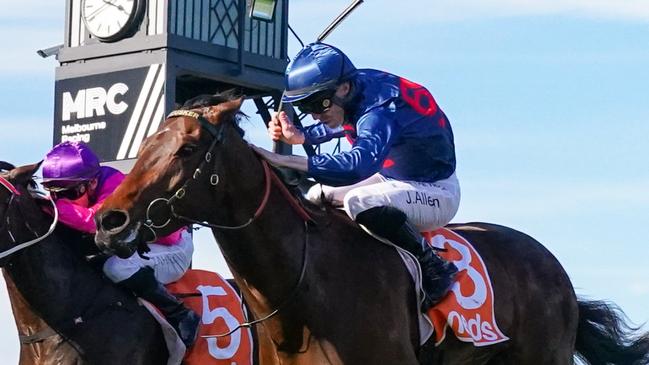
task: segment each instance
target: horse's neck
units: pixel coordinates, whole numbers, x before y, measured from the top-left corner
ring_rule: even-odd
[[[81,364],[82,362],[80,355],[77,350],[70,344],[63,341],[60,335],[56,334],[48,324],[31,309],[29,305],[15,285],[11,276],[3,268],[2,272],[6,285],[17,329],[20,336],[35,336],[40,337],[37,342],[23,342],[21,339],[20,350],[20,364],[26,363],[33,364],[38,363],[38,359],[59,359],[61,363],[70,364]]]
[[[44,330],[49,327],[42,318],[32,311],[29,305],[16,287],[11,276],[3,268],[2,272],[6,285],[17,329],[19,334],[23,334],[30,335]]]
[[[240,279],[271,298],[275,293],[282,298],[294,286],[301,269],[304,238],[304,224],[275,185],[271,187],[270,195],[264,209],[251,225],[243,229],[233,230],[214,229],[214,234],[232,271],[236,271]],[[216,202],[214,206],[218,206],[217,213],[212,217],[211,223],[237,225],[245,222],[251,218],[262,202],[267,183],[263,167],[255,155],[243,153],[232,154],[228,168],[229,183],[227,187],[228,196]]]
[[[5,269],[14,281],[17,288],[33,309],[39,313],[49,323],[58,323],[65,320],[69,320],[71,315],[80,307],[87,304],[82,301],[91,301],[96,289],[102,284],[101,279],[89,266],[85,265],[80,257],[75,257],[74,253],[65,251],[70,249],[65,246],[55,232],[42,241],[15,254],[15,255]]]

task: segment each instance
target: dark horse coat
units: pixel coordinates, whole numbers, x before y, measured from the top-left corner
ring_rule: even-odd
[[[0,263],[8,280],[12,304],[19,329],[44,330],[51,327],[57,334],[35,343],[21,345],[20,364],[90,364],[95,365],[134,364],[161,365],[167,362],[167,351],[160,327],[146,310],[137,304],[135,298],[106,280],[84,260],[82,253],[93,246],[69,229],[59,226],[53,233],[41,241],[2,259]],[[17,188],[21,195],[13,195],[0,185],[0,251],[5,252],[17,243],[27,242],[46,233],[52,221],[52,217],[41,210],[42,202],[32,197],[27,187],[38,164],[14,169],[1,175]],[[9,169],[5,162],[1,167]]]

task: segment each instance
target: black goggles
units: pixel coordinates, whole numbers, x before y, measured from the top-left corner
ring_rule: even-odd
[[[49,187],[45,186],[44,188],[50,192],[51,197],[55,200],[61,199],[76,200],[83,196],[87,192],[88,188],[88,182],[82,182],[82,183],[68,187]]]
[[[301,113],[308,114],[321,114],[325,112],[330,108],[333,103],[332,100],[335,94],[335,90],[325,90],[316,93],[302,100],[297,101],[292,104],[299,109]]]

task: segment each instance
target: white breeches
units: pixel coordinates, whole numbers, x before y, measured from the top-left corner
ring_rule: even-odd
[[[163,284],[165,284],[176,281],[186,272],[191,263],[193,251],[193,243],[191,234],[186,230],[182,232],[180,243],[179,241],[176,245],[162,245],[153,243],[148,245],[151,251],[145,254],[150,260],[143,259],[136,253],[129,258],[123,259],[116,256],[111,256],[105,263],[103,267],[103,271],[106,276],[114,282],[120,282],[130,277],[140,269],[146,266],[153,268],[156,279]]]
[[[448,178],[431,183],[408,181],[400,181],[386,178],[378,173],[365,180],[350,186],[334,187],[318,184],[313,186],[306,194],[307,199],[313,202],[319,202],[323,192],[325,199],[331,201],[335,205],[342,206],[348,215],[353,219],[360,213],[370,208],[382,206],[390,206],[401,210],[406,214],[410,222],[421,231],[427,231],[441,227],[449,223],[457,212],[461,196],[458,180],[455,173]]]

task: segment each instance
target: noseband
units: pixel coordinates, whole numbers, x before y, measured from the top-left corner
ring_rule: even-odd
[[[16,252],[35,244],[43,240],[53,233],[58,221],[58,211],[54,202],[49,197],[45,198],[52,204],[54,215],[53,221],[48,231],[44,235],[39,237],[29,226],[27,222],[25,223],[30,230],[37,235],[35,239],[19,244],[5,251],[0,252],[0,259],[4,258],[11,255]],[[8,190],[11,194],[7,204],[7,208],[5,212],[5,219],[4,217],[7,232],[13,243],[16,244],[15,238],[11,231],[10,220],[8,212],[16,198],[22,195],[15,187],[15,186],[8,181],[4,177],[0,176],[0,185]],[[45,195],[43,195],[44,199]]]

